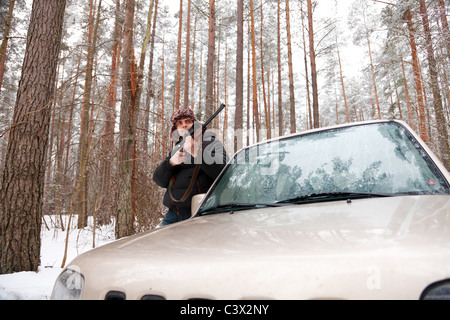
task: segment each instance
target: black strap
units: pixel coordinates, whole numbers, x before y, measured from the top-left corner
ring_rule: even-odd
[[[199,172],[201,164],[196,164],[196,166],[189,185],[185,193],[182,198],[178,200],[174,198],[173,193],[173,184],[175,180],[175,177],[172,177],[170,181],[168,186],[168,190],[169,196],[173,202],[182,202],[186,201],[190,194],[192,190],[195,183],[195,181]]]

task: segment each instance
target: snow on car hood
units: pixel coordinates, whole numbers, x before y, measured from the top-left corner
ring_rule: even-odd
[[[375,294],[377,290],[368,290],[371,273],[378,275],[373,284],[374,288],[395,286],[404,287],[406,281],[409,286],[418,286],[405,291],[417,297],[430,281],[450,276],[450,195],[436,196],[412,196],[364,199],[345,201],[337,201],[272,208],[237,211],[233,214],[224,213],[195,218],[139,235],[120,240],[86,253],[74,260],[71,265],[79,268],[86,278],[86,297],[91,298],[104,294],[109,290],[118,289],[131,292],[138,298],[149,291],[178,299],[200,296],[206,298],[276,297],[281,298],[349,297],[355,291],[350,283],[358,279],[357,287],[364,287],[368,293]],[[347,283],[347,296],[342,291],[342,283]],[[414,281],[404,280],[411,275]],[[301,291],[297,283],[303,283]],[[356,298],[364,298],[359,292]]]

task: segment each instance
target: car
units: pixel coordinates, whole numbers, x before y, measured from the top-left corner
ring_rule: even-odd
[[[269,140],[240,150],[228,163],[207,193],[193,198],[191,219],[119,240],[83,254],[69,264],[55,282],[52,299],[83,299],[178,300],[201,299],[223,300],[262,299],[303,300],[312,299],[450,299],[450,175],[444,166],[414,131],[405,122],[392,120],[376,120],[311,130]]]

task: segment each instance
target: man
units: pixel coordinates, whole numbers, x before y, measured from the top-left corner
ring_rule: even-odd
[[[213,132],[207,131],[202,134],[201,124],[196,118],[192,110],[188,108],[176,110],[172,115],[170,119],[172,125],[171,136],[174,141],[179,141],[166,159],[158,166],[153,175],[153,179],[159,186],[167,189],[164,196],[163,203],[168,209],[162,223],[162,226],[188,219],[191,215],[191,200],[194,195],[207,192],[215,179],[219,174],[226,164],[228,158],[222,143],[218,140]],[[184,144],[181,149],[179,138],[184,136],[193,125],[196,130],[194,137],[188,136],[184,138]],[[190,185],[192,188],[186,198],[184,196]],[[197,176],[194,175],[198,169]]]

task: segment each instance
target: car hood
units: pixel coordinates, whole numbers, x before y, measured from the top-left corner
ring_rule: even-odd
[[[346,298],[357,299],[370,298],[418,298],[425,287],[435,281],[450,277],[450,195],[437,196],[412,196],[338,201],[271,208],[236,211],[195,218],[139,235],[127,238],[85,253],[73,261],[70,267],[79,269],[86,279],[84,298],[91,299],[103,298],[108,291],[115,290],[126,292],[128,298],[137,299],[146,294],[156,294],[173,299],[202,298],[236,299],[249,298],[280,298],[285,299]]]

